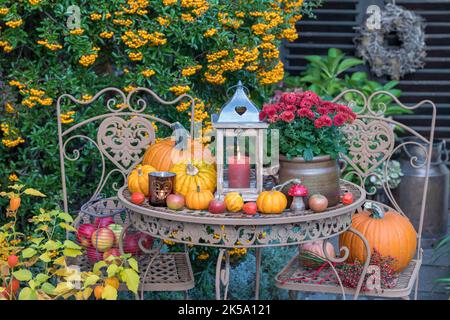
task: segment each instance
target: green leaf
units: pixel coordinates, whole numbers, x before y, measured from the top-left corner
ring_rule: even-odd
[[[30,241],[37,245],[39,245],[42,241],[43,239],[44,241],[45,237],[41,237],[37,238],[34,238],[30,239]]]
[[[308,148],[303,151],[303,156],[306,161],[308,161],[312,160],[314,156],[312,150]]]
[[[127,260],[129,261],[128,262],[131,268],[137,272],[139,272],[138,264],[136,260],[137,259],[131,258]]]
[[[59,295],[63,295],[67,293],[73,289],[74,287],[74,285],[70,282],[59,282],[54,290],[54,294]]]
[[[60,222],[62,223],[59,223],[59,226],[64,229],[71,232],[75,232],[78,230],[71,225],[64,222]]]
[[[14,272],[13,273],[13,274],[16,279],[20,281],[27,281],[31,280],[32,276],[32,273],[28,270],[24,269],[20,269]]]
[[[113,287],[109,285],[106,285],[102,293],[102,298],[106,300],[117,300],[117,290]]]
[[[48,252],[46,252],[42,254],[39,257],[39,259],[47,263],[51,261],[51,258]]]
[[[29,247],[29,248],[24,249],[22,252],[22,257],[25,258],[30,258],[34,256],[37,252],[34,248]]]
[[[70,257],[75,257],[80,256],[83,252],[80,250],[76,249],[72,249],[66,248],[68,249],[64,249],[63,252],[64,255]]]
[[[53,240],[49,240],[44,244],[44,248],[47,250],[52,251],[59,249],[61,246],[61,244]]]
[[[49,279],[51,277],[47,275],[42,273],[39,273],[35,278],[38,283],[43,283]]]
[[[354,58],[350,58],[342,61],[339,65],[336,74],[337,72],[337,75],[341,73],[354,66],[358,65],[363,64],[363,61],[359,59]]]
[[[76,249],[81,250],[82,248],[82,247],[70,240],[65,240],[64,242],[64,246],[69,249]]]
[[[28,188],[24,190],[24,193],[28,195],[43,197],[46,197],[46,195],[35,189],[31,188]]]
[[[107,271],[108,277],[112,277],[116,274],[118,270],[118,266],[117,265],[113,263],[108,266]]]
[[[105,261],[100,261],[96,263],[95,263],[93,267],[93,271],[96,275],[97,274],[101,273],[100,269],[104,267],[108,265],[107,264]]]
[[[137,293],[138,288],[139,284],[139,275],[133,269],[129,268],[125,268],[121,273],[120,275],[122,279],[123,282],[124,280],[126,284],[128,289],[134,293]]]
[[[84,288],[88,287],[97,283],[97,281],[101,278],[98,275],[94,274],[90,275],[89,275],[84,282]]]
[[[38,298],[36,291],[28,287],[24,287],[20,292],[18,298],[20,300],[37,300]]]
[[[54,294],[55,287],[50,283],[48,282],[46,282],[41,285],[41,290],[47,294],[52,295]]]
[[[336,57],[343,56],[343,52],[339,49],[335,48],[329,48],[327,53],[328,57]]]
[[[68,223],[72,223],[73,222],[73,218],[68,213],[64,212],[60,212],[58,215],[58,217]]]

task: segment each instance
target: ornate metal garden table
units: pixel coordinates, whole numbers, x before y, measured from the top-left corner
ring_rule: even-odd
[[[298,245],[305,242],[323,239],[326,246],[327,240],[347,230],[359,233],[351,228],[352,215],[361,207],[365,200],[366,194],[364,190],[355,184],[342,180],[340,189],[353,193],[354,202],[350,205],[339,204],[326,210],[325,212],[317,213],[307,210],[299,214],[292,213],[288,210],[278,215],[261,215],[249,216],[241,213],[212,214],[205,211],[196,211],[190,210],[174,211],[164,207],[152,207],[147,202],[143,205],[135,205],[130,200],[130,194],[125,185],[118,192],[118,198],[129,211],[130,225],[139,230],[156,238],[191,245],[216,247],[220,249],[216,266],[216,299],[227,298],[229,279],[230,262],[227,248],[256,248],[256,268],[255,299],[259,299],[259,288],[261,256],[261,247]],[[333,261],[332,256],[327,258]]]

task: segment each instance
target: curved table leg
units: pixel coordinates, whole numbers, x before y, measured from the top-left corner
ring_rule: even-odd
[[[216,278],[215,282],[216,288],[216,299],[221,301],[222,294],[221,296],[222,287],[223,285],[223,300],[226,300],[227,298],[229,284],[230,262],[229,254],[227,249],[220,249],[217,261],[216,268]],[[224,256],[225,258],[225,264],[224,269],[222,265]]]
[[[260,286],[260,269],[261,265],[262,249],[257,247],[255,250],[256,264],[255,286],[255,300],[259,300]]]

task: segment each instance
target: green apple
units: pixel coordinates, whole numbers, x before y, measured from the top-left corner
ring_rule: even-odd
[[[116,242],[115,240],[116,245],[118,245],[120,237],[120,235],[123,229],[122,225],[116,224],[111,224],[107,227],[114,233]]]

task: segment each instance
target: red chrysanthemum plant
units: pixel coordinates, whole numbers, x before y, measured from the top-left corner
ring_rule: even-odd
[[[328,155],[335,159],[341,151],[345,153],[345,140],[341,129],[345,125],[352,122],[356,118],[356,114],[347,106],[323,100],[318,95],[311,91],[304,92],[288,92],[278,96],[270,103],[264,105],[260,115],[260,120],[265,120],[270,123],[270,128],[279,130],[280,144],[279,142],[280,153],[288,157],[302,157],[308,160],[312,160],[314,156]]]

